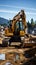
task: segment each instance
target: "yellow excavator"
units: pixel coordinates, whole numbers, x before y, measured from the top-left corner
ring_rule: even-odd
[[[11,19],[11,22],[9,26],[10,27],[5,28],[5,36],[10,37],[9,41],[9,45],[11,45],[11,42],[22,42],[21,39],[22,37],[23,39],[26,33],[26,30],[27,26],[25,13],[24,10],[21,10],[13,19],[12,21]]]
[[[5,30],[5,35],[8,36],[13,36],[15,33],[17,36],[18,32],[20,36],[24,36],[26,34],[26,30],[27,26],[25,13],[22,9],[13,19],[12,21],[11,19],[11,24],[8,29]]]
[[[12,19],[14,20],[11,20],[9,27],[5,28],[5,38],[7,36],[9,39],[9,42],[8,39],[6,40],[7,39],[3,40],[3,47],[4,45],[7,46],[5,45],[9,46],[7,45],[11,46],[11,43],[14,42],[21,42],[20,46],[24,46],[24,44],[26,40],[25,38],[27,37],[29,42],[29,39],[30,41],[29,35],[26,30],[27,30],[27,26],[26,17],[24,10],[22,10]],[[6,41],[8,41],[8,45],[7,42]],[[29,45],[31,45],[30,43]],[[10,37],[11,38],[9,38],[9,37]],[[24,39],[24,40],[23,41],[23,39]],[[19,44],[18,43],[18,45],[19,45]]]

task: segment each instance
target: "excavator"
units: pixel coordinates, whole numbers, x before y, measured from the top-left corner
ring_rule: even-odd
[[[9,44],[10,46],[11,42],[22,42],[21,39],[23,39],[26,33],[26,30],[27,26],[25,13],[22,9],[13,19],[14,20],[11,20],[9,27],[10,28],[6,28],[5,31],[5,36],[10,37],[11,37],[9,40]]]
[[[13,21],[12,19],[9,27],[10,27],[10,28],[6,30],[5,31],[5,35],[8,36],[12,36],[16,34],[17,36],[18,32],[20,36],[24,36],[26,32],[27,25],[26,21],[26,17],[24,11],[22,9],[21,12],[18,13],[13,19]]]
[[[9,27],[5,28],[5,37],[8,37],[9,38],[9,40],[8,39],[7,40],[5,39],[3,40],[3,47],[4,45],[6,46],[7,45],[8,46],[8,45],[11,46],[11,44],[12,42],[16,42],[17,45],[17,42],[20,42],[21,43],[20,46],[22,46],[22,45],[25,46],[23,45],[24,43],[23,42],[27,41],[25,39],[27,36],[28,40],[30,40],[30,38],[29,38],[29,34],[27,33],[27,23],[26,23],[26,16],[24,10],[22,10],[10,21],[10,24]],[[8,44],[6,44],[8,42]],[[19,45],[19,44],[18,44]],[[31,45],[31,44],[30,45]]]

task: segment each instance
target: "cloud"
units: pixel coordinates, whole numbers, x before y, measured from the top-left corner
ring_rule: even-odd
[[[0,14],[1,12],[5,13],[16,14],[18,13],[18,11],[8,10],[0,9]],[[36,12],[32,12],[26,11],[24,12],[28,15],[36,15]]]
[[[5,7],[9,7],[21,9],[30,10],[36,11],[36,9],[35,8],[31,8],[25,7],[17,6],[5,5],[0,5],[1,6]]]
[[[0,5],[0,6],[7,7],[11,7],[16,9],[17,10],[17,9],[20,10],[22,9],[26,11],[24,12],[29,15],[29,14],[36,15],[36,9],[35,8],[31,8],[25,7],[17,6],[5,5]],[[11,10],[3,10],[5,9],[1,10],[0,8],[0,12],[11,13],[16,14],[20,11]]]
[[[0,8],[0,12],[8,13],[12,13],[16,14],[17,12],[17,11],[5,10],[1,10]]]
[[[36,13],[32,12],[24,12],[28,15],[36,15]]]

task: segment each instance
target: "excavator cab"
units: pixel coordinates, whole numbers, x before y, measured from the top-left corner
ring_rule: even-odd
[[[24,26],[22,20],[23,19],[18,19],[20,20],[16,22],[15,27],[14,33],[17,35],[24,36]]]

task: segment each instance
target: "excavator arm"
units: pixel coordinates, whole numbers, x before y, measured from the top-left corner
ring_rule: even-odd
[[[27,25],[26,21],[26,17],[25,14],[23,10],[22,10],[13,18],[12,27],[12,31],[14,32],[15,25],[17,21],[21,22],[18,20],[22,19],[23,27],[24,25],[24,32],[26,29]],[[26,33],[26,32],[25,31],[25,33]]]

